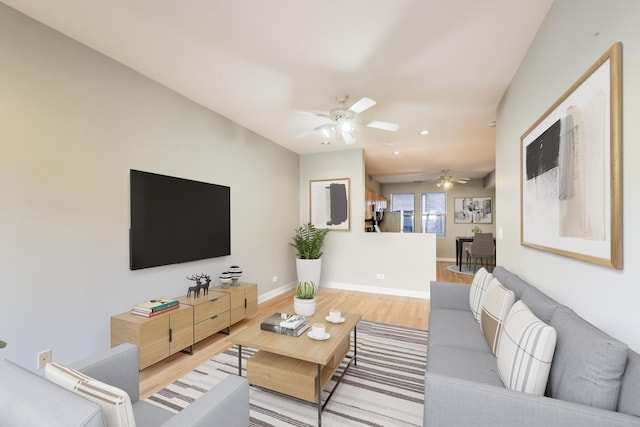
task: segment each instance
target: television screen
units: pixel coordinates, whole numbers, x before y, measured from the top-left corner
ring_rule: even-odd
[[[130,236],[130,269],[132,270],[230,255],[230,188],[225,186],[134,170],[130,170],[131,221]]]

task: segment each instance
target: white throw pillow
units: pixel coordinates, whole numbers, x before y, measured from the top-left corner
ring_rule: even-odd
[[[483,266],[476,273],[472,282],[469,297],[470,308],[477,321],[480,322],[482,304],[484,296],[489,285],[493,278],[493,275],[487,271]]]
[[[498,349],[497,358],[498,372],[506,388],[518,391],[539,395],[543,395],[546,388],[557,339],[556,330],[538,319],[522,301],[518,301],[513,305],[505,322]]]
[[[488,289],[485,293],[481,313],[481,321],[480,323],[481,329],[494,355],[496,354],[500,336],[504,322],[509,312],[515,301],[515,293],[503,286],[495,277],[491,282]]]
[[[107,427],[135,427],[135,422],[133,414],[132,405],[128,394],[122,390],[94,379],[74,369],[55,363],[48,363],[45,367],[45,378],[54,383],[102,406],[106,424]]]

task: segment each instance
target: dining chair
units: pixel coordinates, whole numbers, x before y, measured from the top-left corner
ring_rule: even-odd
[[[475,233],[473,241],[467,248],[467,269],[470,269],[470,261],[474,262],[474,273],[476,272],[478,264],[478,259],[480,260],[480,264],[489,270],[489,266],[495,254],[495,246],[493,233]],[[485,259],[486,261],[486,267],[485,264]]]

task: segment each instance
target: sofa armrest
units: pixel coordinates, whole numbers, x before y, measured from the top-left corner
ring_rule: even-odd
[[[470,285],[466,284],[446,282],[436,281],[432,281],[430,287],[430,309],[447,309],[470,310],[469,299],[470,289]]]
[[[43,377],[25,369],[7,360],[0,360],[0,425],[5,426],[37,427],[41,426],[56,427],[82,426],[87,427],[104,427],[103,409],[97,404],[88,400],[49,381]]]
[[[616,412],[604,410],[548,397],[512,391],[502,388],[427,372],[425,380],[425,394],[424,425],[431,427],[459,425],[486,425],[508,427],[514,426],[525,427],[553,426],[564,427],[607,427],[640,426],[640,418]]]
[[[187,426],[202,427],[216,425],[234,427],[245,427],[249,425],[249,386],[246,378],[234,375],[230,375],[215,386],[165,423],[161,427],[183,427]]]
[[[129,343],[124,343],[115,347],[105,350],[87,358],[70,364],[69,367],[76,369],[93,378],[123,390],[129,395],[132,404],[139,400],[139,372],[138,367],[139,359],[137,346]]]

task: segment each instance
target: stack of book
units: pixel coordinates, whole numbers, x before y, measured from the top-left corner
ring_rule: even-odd
[[[273,332],[286,335],[295,336],[297,337],[310,327],[310,323],[304,317],[283,313],[276,313],[263,321],[260,326],[262,330]]]
[[[168,311],[174,310],[179,308],[179,301],[174,299],[161,298],[155,299],[141,303],[135,305],[131,311],[132,314],[147,317],[152,317],[164,313]]]

